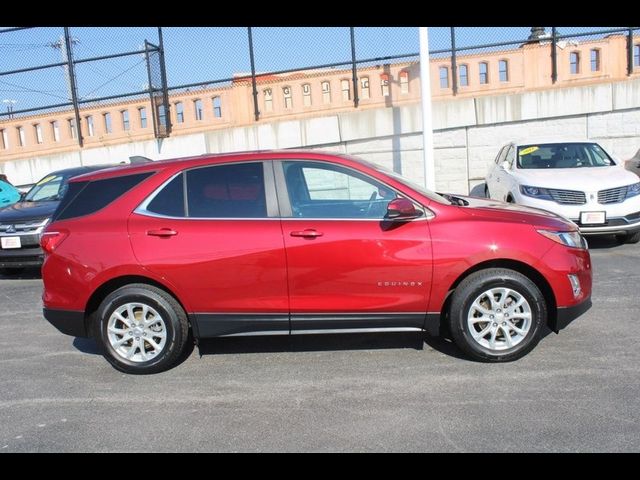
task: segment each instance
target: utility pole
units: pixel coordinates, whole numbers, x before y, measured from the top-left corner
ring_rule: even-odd
[[[423,162],[425,182],[425,187],[430,190],[435,190],[435,167],[433,143],[432,114],[430,76],[430,59],[429,54],[428,31],[428,27],[419,27],[420,57],[420,74],[421,86],[422,108],[423,134]]]
[[[58,41],[48,44],[48,46],[60,51],[62,60],[65,64],[63,68],[65,72],[66,83],[68,91],[68,98],[71,102],[73,95],[71,85],[72,83],[70,77],[69,62],[69,58],[68,51],[66,47],[66,41],[64,35],[61,35]],[[72,46],[76,46],[79,42],[78,38],[70,37],[70,42]]]

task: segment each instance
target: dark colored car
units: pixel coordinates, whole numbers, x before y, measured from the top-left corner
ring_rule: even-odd
[[[515,360],[533,349],[547,326],[556,332],[591,306],[592,271],[587,245],[574,223],[549,212],[483,199],[436,194],[378,166],[351,157],[315,152],[281,151],[205,156],[110,169],[74,178],[40,241],[46,254],[42,270],[44,317],[65,334],[96,337],[107,359],[114,367],[129,373],[154,373],[175,365],[190,339],[218,336],[388,331],[424,331],[448,334],[469,357],[490,362]]]
[[[11,274],[18,272],[25,267],[40,267],[43,261],[43,253],[39,243],[42,232],[51,218],[67,188],[69,179],[74,176],[92,172],[109,166],[85,166],[66,169],[53,172],[45,176],[32,187],[21,200],[6,208],[0,210],[0,273]]]

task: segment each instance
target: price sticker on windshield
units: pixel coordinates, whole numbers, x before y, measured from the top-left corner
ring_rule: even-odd
[[[519,151],[520,156],[527,155],[536,151],[539,150],[540,147],[536,146],[531,146]]]
[[[595,212],[581,212],[580,217],[580,223],[584,225],[588,225],[603,224],[606,222],[606,211],[597,211]]]

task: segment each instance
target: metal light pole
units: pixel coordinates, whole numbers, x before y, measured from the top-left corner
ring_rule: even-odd
[[[423,154],[425,185],[428,190],[435,190],[435,166],[433,146],[432,112],[429,51],[428,38],[428,27],[419,27],[420,59],[420,70],[422,109],[423,137]]]

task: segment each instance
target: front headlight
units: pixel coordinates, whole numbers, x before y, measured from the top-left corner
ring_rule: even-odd
[[[630,198],[635,196],[640,195],[640,182],[628,186],[627,189],[626,198]]]
[[[541,230],[537,230],[537,232],[555,242],[569,247],[581,249],[587,249],[588,245],[586,239],[577,231],[563,232],[557,231]]]
[[[524,185],[520,185],[520,192],[524,195],[535,198],[543,200],[553,200],[553,199],[550,193],[547,189],[539,187]]]

